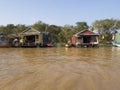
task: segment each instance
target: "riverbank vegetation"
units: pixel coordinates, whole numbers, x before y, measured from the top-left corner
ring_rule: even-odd
[[[2,25],[0,27],[0,32],[2,32],[7,35],[10,34],[18,34],[29,27],[32,27],[42,32],[48,32],[50,33],[52,42],[61,43],[59,42],[66,43],[69,39],[70,41],[71,36],[78,32],[82,31],[80,30],[88,29],[93,30],[99,34],[100,34],[99,39],[100,42],[103,43],[110,43],[112,40],[112,33],[116,31],[115,30],[120,28],[120,20],[114,19],[105,19],[101,20],[97,20],[92,23],[92,26],[88,26],[87,22],[76,22],[76,24],[74,25],[66,25],[62,26],[52,25],[47,24],[41,21],[39,21],[35,23],[32,25],[26,25],[20,24],[16,25],[12,24],[7,24],[6,26]]]

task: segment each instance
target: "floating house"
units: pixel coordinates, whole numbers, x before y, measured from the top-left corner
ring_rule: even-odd
[[[38,47],[43,46],[47,46],[50,41],[50,36],[48,32],[41,32],[37,30],[32,28],[27,28],[29,29],[25,30],[19,34],[20,40],[19,39],[20,45],[21,46],[37,46]]]
[[[112,44],[115,46],[120,47],[120,30],[116,30],[114,34],[113,35],[113,39],[112,37],[113,41]]]
[[[0,31],[0,47],[9,47],[9,42],[7,38],[2,31],[1,33]]]
[[[19,45],[19,36],[15,34],[10,34],[6,36],[8,37],[7,38],[9,42],[10,47],[18,47]]]
[[[0,47],[12,47],[16,45],[14,42],[15,39],[17,39],[18,41],[19,37],[17,35],[13,34],[6,35],[2,32],[0,32]],[[18,47],[18,42],[17,45]]]
[[[98,46],[99,42],[98,40],[99,34],[97,34],[90,30],[86,29],[86,30],[81,31],[72,36],[71,41],[74,46],[79,47],[91,47],[89,46],[93,47]]]

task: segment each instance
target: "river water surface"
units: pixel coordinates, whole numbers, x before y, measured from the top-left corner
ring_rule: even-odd
[[[120,90],[120,48],[114,47],[102,47],[98,48],[0,48],[0,90]]]

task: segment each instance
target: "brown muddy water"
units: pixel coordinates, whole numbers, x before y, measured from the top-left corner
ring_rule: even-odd
[[[114,47],[102,47],[98,48],[0,48],[0,90],[120,90],[120,48]]]

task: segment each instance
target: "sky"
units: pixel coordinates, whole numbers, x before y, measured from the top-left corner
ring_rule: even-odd
[[[15,24],[15,25],[20,24],[31,25],[37,22],[37,21],[41,21],[47,24],[51,25],[51,24],[63,26],[66,25],[75,25],[77,21],[78,22],[87,22],[88,25],[92,25],[92,24],[95,20],[108,19],[112,19],[110,18],[116,19],[120,19],[120,13],[119,9],[120,4],[120,0],[0,0],[0,25]]]

